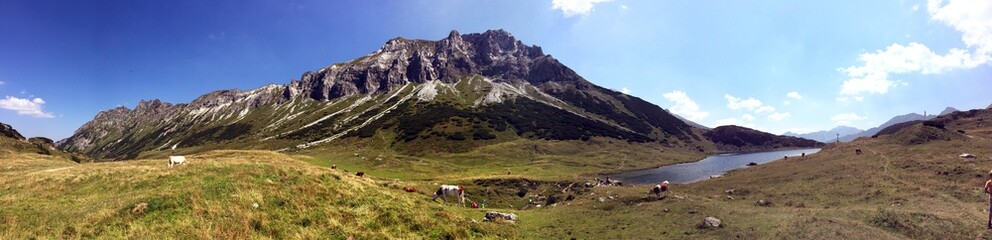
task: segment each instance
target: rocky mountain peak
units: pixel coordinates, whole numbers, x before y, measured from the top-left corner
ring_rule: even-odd
[[[142,112],[159,112],[165,109],[173,108],[173,105],[169,103],[163,102],[158,99],[154,99],[152,100],[140,100],[133,111]]]

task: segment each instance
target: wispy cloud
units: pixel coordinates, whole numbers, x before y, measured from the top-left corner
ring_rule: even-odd
[[[669,108],[669,111],[692,121],[698,121],[706,118],[710,114],[707,112],[701,111],[698,105],[685,93],[679,90],[677,90],[663,94],[663,98],[675,104]]]
[[[18,115],[24,115],[43,118],[53,118],[54,116],[52,113],[43,111],[44,100],[40,98],[28,99],[17,98],[17,97],[6,96],[6,98],[0,100],[0,109],[4,109],[16,111]]]
[[[625,87],[624,86],[621,90],[622,93],[626,94],[630,94],[631,92],[631,90]]]
[[[571,17],[577,15],[588,15],[593,9],[596,4],[600,3],[609,2],[613,0],[552,0],[552,9],[557,10],[561,10],[565,17]]]

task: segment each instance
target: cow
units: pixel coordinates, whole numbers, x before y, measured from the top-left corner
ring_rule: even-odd
[[[465,200],[463,187],[459,185],[441,185],[434,195],[431,201],[436,201],[437,198],[441,198],[446,204],[447,200],[447,196],[457,196],[460,204],[464,204]]]
[[[174,165],[185,164],[186,160],[187,159],[183,156],[169,156],[169,160],[168,165],[170,168]]]
[[[653,194],[658,198],[660,198],[662,192],[667,192],[669,188],[669,183],[668,181],[664,181],[649,190],[649,195]]]
[[[856,155],[860,155],[862,154],[862,150],[860,148],[856,148],[855,151]]]

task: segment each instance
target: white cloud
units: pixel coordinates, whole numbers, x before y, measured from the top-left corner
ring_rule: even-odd
[[[919,4],[914,4],[911,9],[912,12],[915,12],[919,10]]]
[[[626,94],[630,94],[631,92],[631,90],[625,87],[623,87],[621,91],[622,93]]]
[[[663,94],[663,97],[669,101],[675,104],[669,108],[670,111],[692,121],[698,121],[706,118],[710,114],[707,112],[701,111],[696,103],[683,92],[679,90],[676,90],[671,92]]]
[[[910,73],[918,72],[922,74],[937,74],[948,70],[972,68],[986,62],[980,58],[973,57],[971,53],[961,49],[951,49],[947,54],[942,56],[935,53],[923,44],[912,42],[907,45],[893,44],[883,50],[879,50],[873,53],[864,53],[858,56],[863,65],[838,69],[850,78],[843,83],[841,93],[847,95],[855,95],[863,93],[869,93],[884,94],[899,81],[889,79],[889,74]]]
[[[785,95],[789,98],[792,98],[798,100],[802,100],[803,98],[798,92],[794,91],[790,92]]]
[[[42,107],[45,103],[44,99],[39,98],[29,99],[24,99],[8,96],[7,95],[5,99],[0,99],[0,109],[4,109],[16,111],[18,115],[26,115],[35,117],[48,118],[52,118],[55,116],[51,113],[43,111]]]
[[[773,113],[767,116],[768,120],[775,121],[780,121],[792,115],[789,113]]]
[[[0,85],[4,85],[5,83],[6,82],[0,81]]]
[[[621,4],[620,7],[621,9],[626,10],[628,9],[628,6],[624,4]]]
[[[916,42],[912,42],[906,45],[896,43],[889,46],[885,49],[859,55],[860,66],[853,66],[837,69],[849,78],[843,82],[841,89],[841,95],[859,95],[863,93],[878,94],[884,94],[888,92],[889,88],[907,83],[889,79],[891,74],[911,73],[930,74],[937,74],[947,71],[961,69],[969,69],[992,61],[992,1],[984,0],[928,0],[927,7],[931,20],[940,21],[962,33],[962,40],[969,49],[952,48],[945,54],[939,55],[924,45]]]
[[[552,0],[552,9],[561,10],[565,17],[571,17],[577,15],[588,15],[592,11],[595,4],[612,1],[613,0]]]
[[[787,100],[783,102],[783,105],[790,105],[791,103],[792,102]]]
[[[865,120],[866,118],[858,115],[854,113],[845,113],[841,114],[837,114],[830,119],[839,125],[851,125],[852,122],[857,121]]]
[[[762,114],[771,113],[775,112],[775,108],[771,106],[765,105],[761,106],[754,110],[755,113]]]
[[[736,110],[744,109],[747,110],[754,110],[762,106],[762,102],[754,98],[750,98],[742,100],[739,98],[732,96],[728,94],[725,94],[725,98],[726,98],[728,102],[727,106],[729,109]]]
[[[987,63],[992,57],[992,27],[992,1],[984,0],[948,0],[946,5],[943,0],[929,0],[927,4],[928,11],[932,20],[942,21],[949,26],[963,33],[962,40],[968,47],[975,48],[977,57]]]

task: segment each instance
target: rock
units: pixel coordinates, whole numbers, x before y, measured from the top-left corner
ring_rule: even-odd
[[[403,189],[404,191],[409,192],[416,192],[415,188],[411,186],[405,186]]]
[[[736,189],[730,189],[723,191],[726,193],[724,194],[730,195],[734,195],[736,193]]]
[[[19,140],[25,140],[25,139],[19,132],[14,129],[9,125],[2,123],[0,123],[0,135],[7,137],[12,138]]]
[[[729,200],[734,200],[734,197],[729,195],[728,195],[725,197]]]
[[[512,222],[510,223],[517,221],[518,219],[517,215],[513,213],[503,213],[492,211],[490,211],[485,214],[484,221],[501,221]]]
[[[718,228],[722,227],[722,222],[721,220],[711,216],[709,216],[704,218],[703,222],[698,225],[699,228],[706,229]]]
[[[771,202],[763,199],[756,201],[756,205],[760,206],[765,207],[771,206],[772,204]]]
[[[754,166],[758,165],[758,164],[754,162],[750,162],[746,165],[749,166]]]
[[[598,197],[598,198],[597,200],[602,203],[603,202],[604,202],[607,200],[603,197]]]

